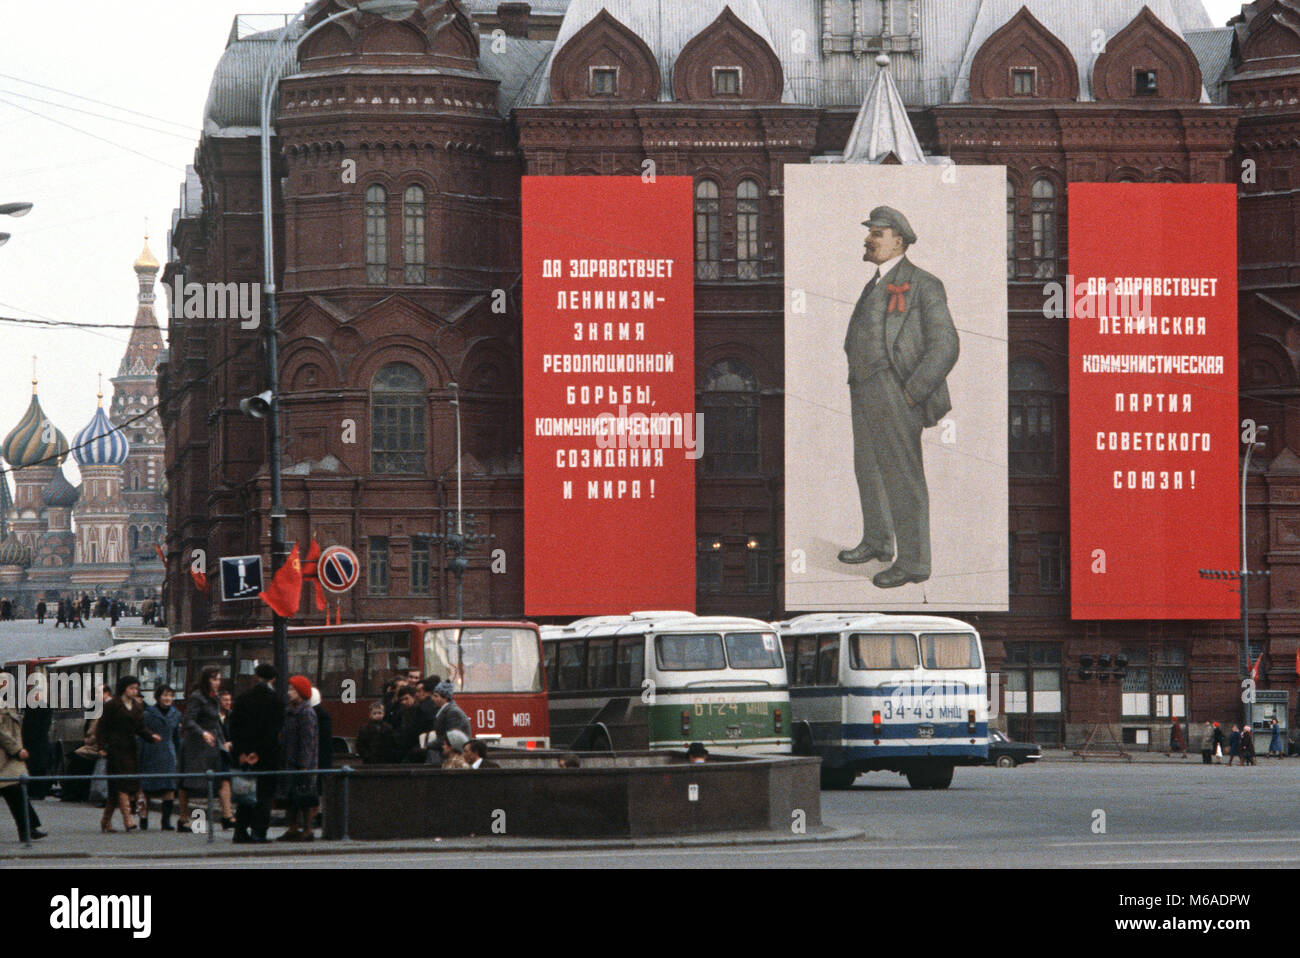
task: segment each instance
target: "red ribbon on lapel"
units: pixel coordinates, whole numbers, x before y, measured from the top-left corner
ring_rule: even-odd
[[[888,284],[887,289],[891,297],[887,309],[890,313],[897,312],[901,313],[906,311],[906,304],[904,296],[911,288],[910,283],[905,283],[899,286]]]

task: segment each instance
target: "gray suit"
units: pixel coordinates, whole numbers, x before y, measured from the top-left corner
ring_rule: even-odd
[[[914,576],[930,575],[928,496],[920,442],[923,429],[937,424],[952,408],[945,379],[959,356],[959,339],[948,308],[943,284],[931,274],[916,267],[905,257],[872,287],[869,283],[853,311],[844,346],[848,361],[854,443],[854,460],[863,517],[863,542],[883,554],[893,554],[896,539],[895,567]]]

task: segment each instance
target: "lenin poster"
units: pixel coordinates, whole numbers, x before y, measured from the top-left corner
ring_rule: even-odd
[[[525,612],[530,616],[616,614],[647,608],[695,609],[695,462],[702,450],[695,412],[693,214],[692,183],[690,177],[524,177],[522,199],[523,306]]]
[[[882,611],[1005,611],[1008,607],[1006,172],[1004,167],[815,164],[785,166],[786,303],[785,308],[785,597],[789,610]]]
[[[1069,313],[1071,604],[1074,619],[1230,619],[1240,614],[1240,599],[1233,583],[1201,578],[1199,569],[1236,569],[1240,561],[1239,469],[1240,435],[1237,420],[1237,204],[1234,184],[1072,184],[1069,190],[1070,296],[1062,305]]]

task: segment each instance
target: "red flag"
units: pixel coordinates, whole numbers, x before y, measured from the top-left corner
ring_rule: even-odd
[[[322,549],[313,537],[306,556],[302,560],[302,575],[305,580],[310,580],[314,586],[316,611],[326,611],[326,600],[324,591],[319,581],[318,568],[318,560]]]
[[[209,586],[205,572],[191,569],[190,574],[196,588],[200,592],[206,595],[209,590]]]
[[[154,548],[160,560],[166,565],[166,559],[160,545],[155,543]]]
[[[1300,675],[1300,648],[1298,648],[1296,654],[1296,672],[1299,677]]]
[[[302,585],[302,571],[297,542],[295,543],[286,562],[275,574],[269,587],[259,593],[259,597],[280,616],[284,618],[293,618],[297,613],[300,605]]]
[[[1262,652],[1252,667],[1250,673],[1251,680],[1258,680],[1260,667],[1262,660]]]

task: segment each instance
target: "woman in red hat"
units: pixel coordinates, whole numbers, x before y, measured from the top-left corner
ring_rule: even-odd
[[[310,705],[312,690],[311,682],[301,674],[289,678],[287,694],[288,702],[283,728],[284,771],[306,771],[318,768],[319,750],[317,718]],[[318,803],[315,775],[291,775],[284,777],[280,796],[285,805],[288,830],[277,840],[284,841],[312,841],[314,837],[310,817],[311,811]]]

